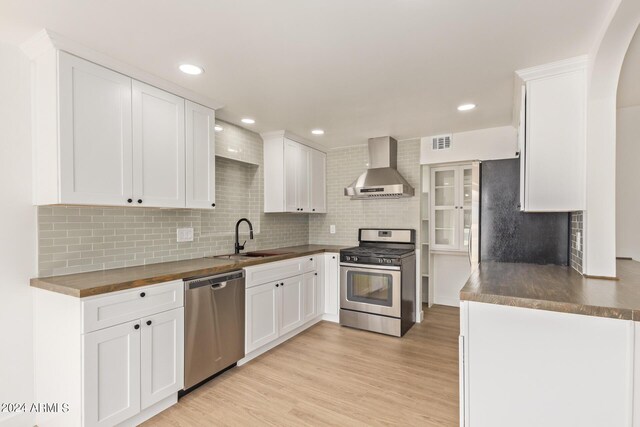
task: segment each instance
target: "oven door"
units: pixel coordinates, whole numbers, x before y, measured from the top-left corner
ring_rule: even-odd
[[[380,266],[370,267],[357,264],[349,264],[341,263],[341,308],[399,318],[401,314],[401,274],[400,267],[390,266]]]

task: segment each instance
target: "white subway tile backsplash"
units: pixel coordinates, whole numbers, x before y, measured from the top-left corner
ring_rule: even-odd
[[[39,240],[39,276],[59,275],[188,259],[233,252],[235,222],[245,216],[254,224],[255,240],[247,242],[246,249],[251,250],[305,244],[309,242],[309,220],[307,215],[281,214],[263,214],[262,141],[258,134],[225,122],[220,122],[225,130],[216,134],[216,150],[231,158],[216,157],[216,210],[167,209],[123,207],[44,206],[38,208]],[[194,242],[176,243],[176,228],[194,227]],[[241,227],[241,240],[248,239],[248,229],[244,223]],[[230,146],[240,148],[239,154],[228,151]]]

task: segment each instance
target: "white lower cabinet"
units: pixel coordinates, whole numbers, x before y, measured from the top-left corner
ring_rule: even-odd
[[[321,253],[308,257],[304,257],[280,262],[265,264],[245,269],[247,280],[245,299],[245,332],[245,351],[247,356],[239,364],[245,363],[252,358],[278,344],[280,340],[286,340],[296,333],[320,320],[324,311],[324,257]],[[271,278],[278,275],[278,270],[281,274],[281,278],[264,283],[259,283],[265,275]],[[312,265],[318,269],[301,273],[306,267]]]
[[[83,397],[84,407],[83,426],[113,426],[137,414],[140,410],[140,390],[141,344],[140,321],[131,322],[111,327],[87,334],[83,336]]]
[[[305,273],[302,278],[303,285],[302,304],[302,322],[305,323],[315,318],[321,314],[320,300],[322,296],[320,294],[320,286],[318,278],[318,272]]]
[[[323,300],[324,312],[323,319],[328,321],[339,322],[339,314],[340,306],[339,297],[340,293],[339,284],[339,253],[325,253],[324,274],[324,302]]]
[[[183,388],[184,362],[184,327],[183,282],[180,280],[84,298],[78,298],[39,289],[34,289],[34,306],[37,311],[34,317],[35,343],[35,380],[36,400],[42,402],[68,402],[68,412],[44,413],[35,415],[38,426],[91,427],[96,426],[137,425],[176,402],[178,391]],[[117,318],[118,324],[110,323]]]
[[[303,276],[296,276],[282,281],[280,285],[280,311],[279,334],[285,334],[299,327],[304,323],[303,314],[303,295],[305,291],[303,287]]]
[[[183,362],[184,358],[184,309],[180,308],[144,318],[141,323],[140,372],[140,383],[141,409],[145,409],[182,389],[184,376]]]
[[[636,416],[639,408],[633,406],[638,387],[633,385],[634,367],[634,321],[464,301],[461,305],[460,368],[460,393],[461,425],[479,427],[497,427],[576,426],[587,427],[640,425]]]
[[[245,299],[246,303],[246,340],[245,351],[248,353],[269,343],[278,338],[279,318],[278,314],[279,304],[278,294],[279,283],[273,282],[246,289]]]

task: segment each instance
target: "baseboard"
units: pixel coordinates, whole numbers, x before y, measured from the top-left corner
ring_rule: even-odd
[[[323,320],[323,316],[318,316],[318,317],[303,325],[298,328],[259,348],[255,350],[250,353],[245,355],[245,357],[237,362],[237,366],[242,366],[253,359],[261,355],[291,338],[314,325]]]
[[[335,323],[339,323],[339,314],[323,314],[322,319],[322,320],[331,322]]]
[[[434,305],[443,305],[447,306],[460,307],[460,300],[458,299],[453,299],[443,298],[445,299],[440,299],[436,301],[434,301]]]
[[[34,414],[27,412],[15,412],[17,413],[5,414],[0,414],[5,416],[0,418],[0,427],[14,427],[35,426],[35,418]]]
[[[133,427],[137,426],[156,415],[174,405],[178,400],[178,394],[177,392],[149,407],[144,410],[138,414],[131,418],[118,425],[118,427]]]

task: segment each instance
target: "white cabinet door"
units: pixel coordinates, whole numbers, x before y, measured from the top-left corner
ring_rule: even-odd
[[[459,228],[459,221],[460,219],[458,207],[459,197],[459,168],[456,166],[451,167],[433,168],[431,173],[432,191],[432,200],[431,241],[433,250],[458,250],[460,233]]]
[[[281,281],[280,292],[280,319],[279,326],[280,335],[285,334],[299,327],[304,323],[303,314],[303,276],[295,276]]]
[[[310,151],[310,162],[309,160],[310,170],[309,176],[310,182],[310,206],[311,212],[320,213],[326,213],[326,154],[312,148]]]
[[[169,207],[185,207],[185,128],[184,99],[146,84],[133,80],[132,85],[133,125],[133,165],[134,175],[133,182],[134,204],[144,206]]]
[[[128,77],[60,51],[59,58],[59,79],[60,185],[59,202],[65,204],[127,205],[132,196],[132,141],[131,90],[132,80]]]
[[[318,272],[311,272],[303,274],[303,288],[302,297],[303,301],[302,306],[302,324],[313,319],[319,315],[318,309],[319,305],[319,287]]]
[[[279,298],[280,282],[272,282],[253,287],[246,290],[246,354],[278,338],[279,317],[280,303]]]
[[[458,195],[459,235],[458,239],[460,250],[467,252],[469,248],[472,222],[472,215],[473,177],[472,179],[473,172],[472,165],[467,166],[461,166],[459,169],[459,178]]]
[[[297,185],[297,175],[298,171],[297,164],[299,160],[299,153],[298,144],[285,138],[284,147],[284,208],[286,212],[299,212]]]
[[[140,321],[135,321],[111,327],[87,334],[82,336],[83,360],[83,401],[84,405],[83,420],[83,426],[113,426],[137,414],[140,410]]]
[[[339,314],[339,253],[325,253],[325,260],[324,296],[324,313],[333,317],[336,322]]]
[[[144,409],[177,392],[183,388],[184,369],[184,309],[180,308],[143,318],[141,322],[141,374],[140,379],[141,401],[141,409]]]
[[[586,70],[580,70],[549,77],[527,81],[526,98],[526,116],[525,167],[523,175],[525,182],[525,211],[558,211],[563,212],[584,210],[584,175],[586,128]]]
[[[187,100],[185,104],[186,130],[186,208],[194,208],[209,209],[215,207],[215,114],[214,110],[205,107]]]
[[[298,143],[298,152],[296,166],[296,196],[298,208],[302,213],[307,213],[311,211],[310,206],[310,161],[311,149]]]

